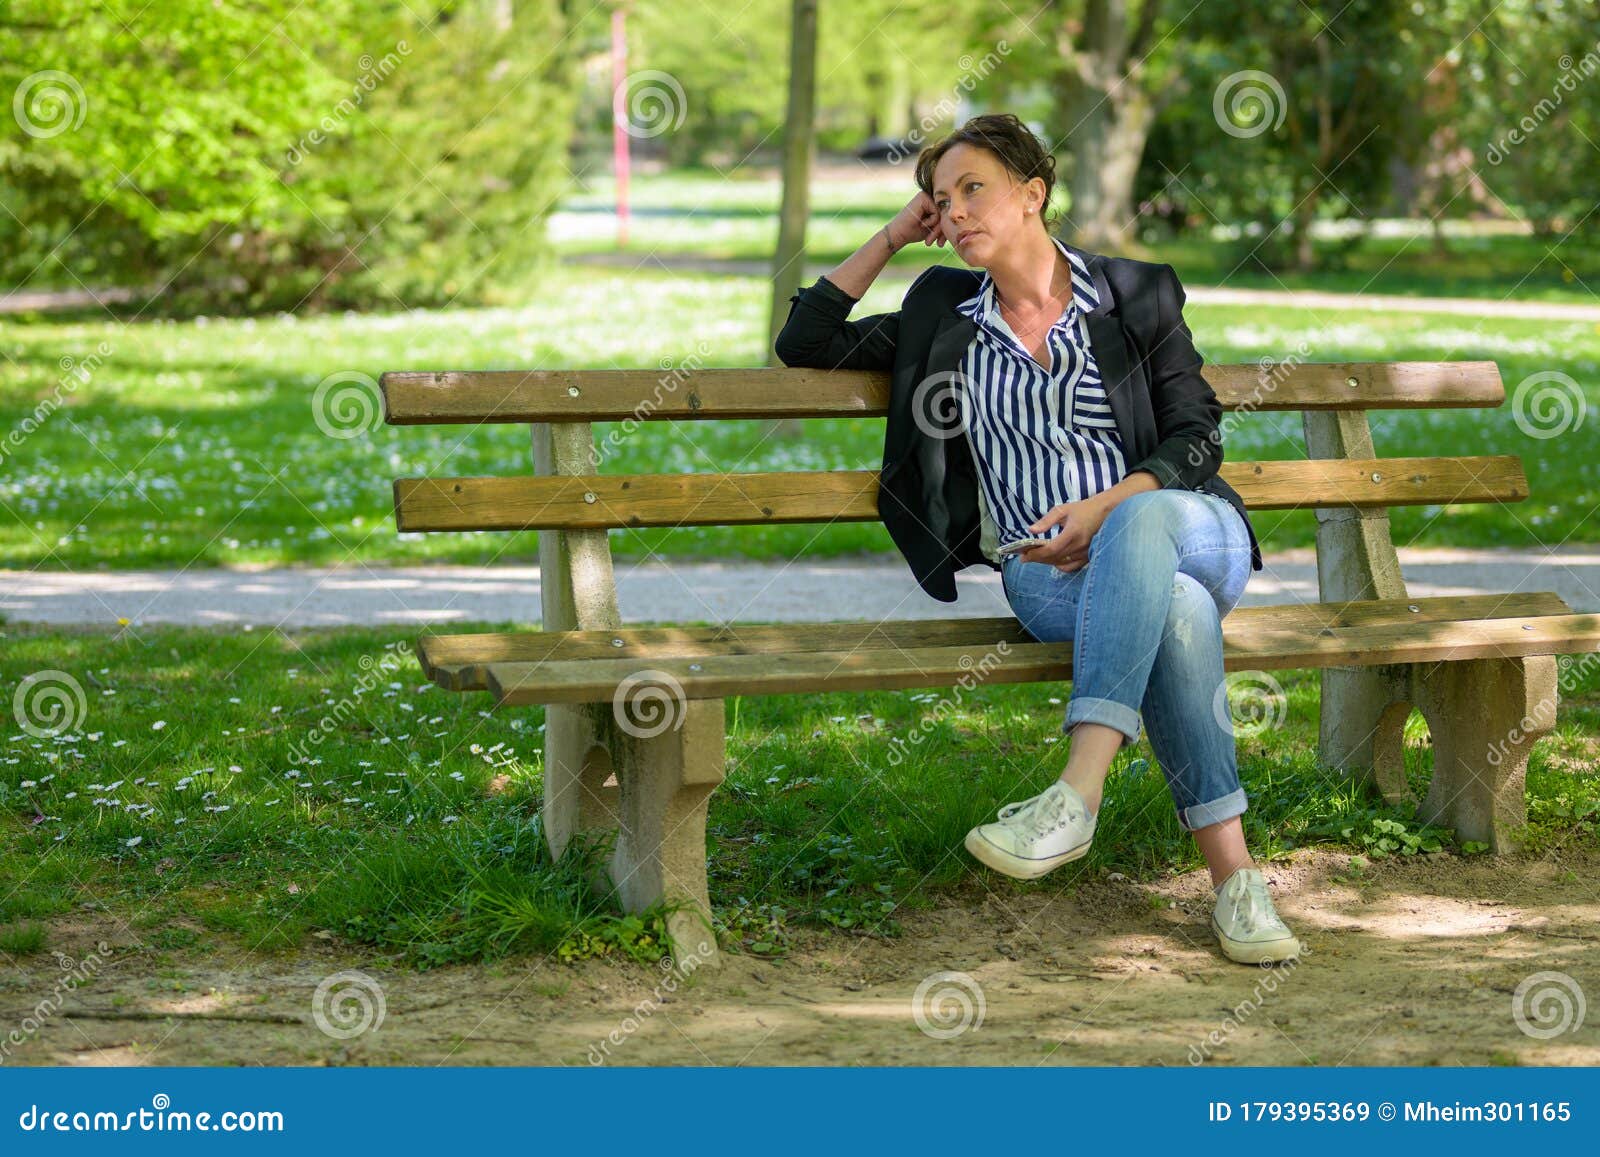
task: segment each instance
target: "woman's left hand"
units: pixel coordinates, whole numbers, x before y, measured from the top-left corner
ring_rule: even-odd
[[[1064,525],[1064,529],[1047,544],[1020,552],[1019,556],[1023,561],[1048,563],[1065,572],[1077,571],[1086,565],[1090,541],[1103,523],[1110,508],[1096,496],[1075,502],[1069,502],[1058,505],[1029,527],[1030,532],[1038,534],[1056,525]]]

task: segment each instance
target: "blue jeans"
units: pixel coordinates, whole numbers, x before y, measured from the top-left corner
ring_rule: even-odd
[[[1142,716],[1154,754],[1165,775],[1183,828],[1194,830],[1237,816],[1248,808],[1237,770],[1235,740],[1224,677],[1221,619],[1235,607],[1250,574],[1251,552],[1245,523],[1225,499],[1200,491],[1167,488],[1136,493],[1115,506],[1090,542],[1085,566],[1073,572],[1007,555],[1002,563],[1002,583],[1009,605],[1027,632],[1040,642],[1074,642],[1074,679],[1062,731],[1086,720],[1122,731],[1124,747],[1138,741]]]

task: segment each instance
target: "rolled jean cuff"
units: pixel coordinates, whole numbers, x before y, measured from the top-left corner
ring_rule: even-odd
[[[1242,787],[1218,799],[1178,810],[1178,819],[1185,830],[1192,831],[1219,823],[1242,814],[1248,807],[1246,794]]]
[[[1078,722],[1090,722],[1105,725],[1121,732],[1124,738],[1119,750],[1136,742],[1140,736],[1141,720],[1138,711],[1116,701],[1102,698],[1073,697],[1068,704],[1062,731],[1068,734]]]

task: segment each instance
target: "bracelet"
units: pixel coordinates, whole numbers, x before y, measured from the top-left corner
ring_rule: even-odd
[[[891,256],[896,252],[888,233],[887,224],[881,229]]]

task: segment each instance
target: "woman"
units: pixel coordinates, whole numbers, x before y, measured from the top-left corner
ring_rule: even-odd
[[[1040,641],[1074,641],[1074,677],[1063,729],[1070,737],[1068,764],[1043,793],[1007,806],[968,834],[965,847],[981,862],[1014,878],[1035,879],[1089,851],[1110,762],[1146,728],[1184,827],[1192,831],[1210,869],[1216,901],[1211,924],[1226,957],[1247,964],[1298,956],[1299,942],[1276,914],[1262,874],[1246,850],[1240,818],[1248,803],[1239,781],[1223,671],[1221,620],[1235,605],[1260,554],[1241,501],[1215,473],[1221,461],[1220,411],[1180,313],[1184,295],[1170,266],[1087,254],[1053,238],[1045,219],[1055,175],[1053,157],[1014,115],[977,116],[918,156],[916,196],[882,229],[832,271],[798,294],[774,347],[787,366],[893,370],[879,513],[926,591],[953,601],[953,570],[981,562],[1000,570],[1006,600],[1029,634]],[[848,314],[896,250],[914,241],[953,248],[971,270],[933,267],[915,279],[898,312],[849,321]],[[956,426],[934,411],[955,401]]]

